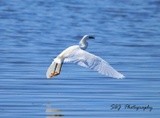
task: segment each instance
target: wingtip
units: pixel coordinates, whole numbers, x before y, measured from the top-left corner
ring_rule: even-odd
[[[126,76],[122,75],[118,77],[116,78],[118,79],[124,79],[125,77]]]
[[[52,77],[47,73],[46,74],[46,78],[49,79]]]

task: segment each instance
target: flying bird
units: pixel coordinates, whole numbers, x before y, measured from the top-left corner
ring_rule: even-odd
[[[80,40],[79,45],[74,45],[69,47],[60,53],[53,61],[49,67],[46,73],[47,78],[51,78],[60,74],[63,63],[75,63],[83,67],[92,69],[93,70],[98,72],[103,75],[110,77],[116,78],[119,79],[124,78],[124,75],[115,70],[114,68],[109,65],[106,61],[99,57],[86,51],[84,50],[86,50],[88,46],[88,42],[86,42],[90,39],[94,39],[94,37],[90,35],[86,35]]]

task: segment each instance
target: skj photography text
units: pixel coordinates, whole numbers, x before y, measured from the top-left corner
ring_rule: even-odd
[[[128,104],[111,104],[110,107],[110,109],[116,111],[124,110],[128,110],[132,111],[130,110],[135,111],[147,111],[151,112],[153,109],[153,107],[149,105],[142,105]]]

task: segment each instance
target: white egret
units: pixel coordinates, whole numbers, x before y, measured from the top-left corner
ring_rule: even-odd
[[[87,40],[89,39],[93,39],[94,37],[89,35],[85,35],[81,40],[79,43],[79,45],[74,45],[69,47],[60,53],[53,61],[49,67],[46,74],[47,78],[51,78],[51,77],[59,75],[61,71],[62,64],[65,63],[75,63],[83,67],[89,68],[95,71],[97,71],[101,74],[111,77],[116,78],[124,78],[124,75],[123,75],[115,70],[114,68],[109,65],[106,61],[101,58],[90,53],[84,50],[86,49],[88,45]]]

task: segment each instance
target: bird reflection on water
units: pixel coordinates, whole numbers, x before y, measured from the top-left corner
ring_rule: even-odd
[[[46,118],[61,118],[65,115],[62,114],[62,111],[56,108],[51,107],[51,105],[49,103],[46,107]]]

